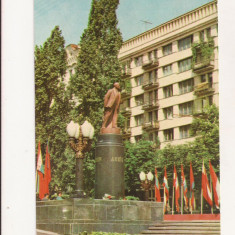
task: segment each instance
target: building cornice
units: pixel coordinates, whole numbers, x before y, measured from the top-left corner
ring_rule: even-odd
[[[198,8],[182,15],[156,27],[143,33],[132,38],[124,42],[120,50],[119,57],[123,59],[126,57],[125,54],[128,53],[129,57],[132,50],[136,52],[142,49],[138,49],[140,46],[143,50],[143,46],[145,43],[147,48],[148,43],[159,38],[163,38],[166,35],[176,31],[185,28],[189,25],[196,23],[206,18],[210,17],[211,19],[207,19],[206,24],[210,24],[213,22],[217,22],[218,18],[217,13],[217,1],[213,1]],[[199,29],[200,24],[193,27],[188,30],[189,34],[198,27]],[[179,37],[180,34],[176,35],[169,36],[165,41],[169,40],[175,37]],[[159,44],[156,42],[152,42],[151,46]],[[164,42],[164,38],[161,42],[162,43]],[[185,30],[183,33],[185,36]]]

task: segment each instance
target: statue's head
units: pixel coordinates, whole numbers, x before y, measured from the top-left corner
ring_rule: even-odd
[[[118,89],[119,90],[120,90],[120,86],[118,82],[115,82],[114,85],[114,87]]]

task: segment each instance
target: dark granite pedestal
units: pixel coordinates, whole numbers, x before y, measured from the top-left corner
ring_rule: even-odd
[[[95,199],[102,199],[105,193],[115,197],[118,200],[124,198],[124,148],[122,140],[122,135],[118,134],[105,133],[98,136],[98,139],[95,152],[96,167],[95,178]]]
[[[83,231],[92,232],[92,231],[115,232],[122,233],[137,234],[146,229],[157,222],[163,221],[163,203],[152,202],[134,201],[111,200],[87,199],[67,199],[60,201],[55,201],[37,202],[36,213],[37,230],[38,229],[44,230],[66,235],[78,234]]]

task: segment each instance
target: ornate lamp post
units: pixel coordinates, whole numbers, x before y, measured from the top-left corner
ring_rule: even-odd
[[[87,121],[86,121],[80,126],[72,121],[67,125],[67,132],[70,138],[69,137],[69,142],[70,146],[74,151],[76,153],[75,158],[76,156],[76,186],[75,193],[74,197],[79,198],[85,197],[84,196],[84,190],[83,169],[83,165],[84,153],[89,150],[89,149],[91,145],[91,139],[93,138],[94,134],[94,127]]]
[[[152,182],[154,177],[152,173],[150,172],[147,174],[146,174],[142,171],[141,173],[140,171],[139,177],[141,181],[141,185],[145,192],[145,200],[148,201],[149,199],[149,189],[151,188]]]

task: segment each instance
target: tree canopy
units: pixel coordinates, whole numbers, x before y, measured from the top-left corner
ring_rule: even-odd
[[[40,140],[43,157],[45,154],[46,145],[49,144],[49,151],[51,155],[52,180],[51,185],[56,184],[62,185],[71,182],[70,178],[73,177],[69,171],[73,171],[72,166],[69,162],[71,162],[71,155],[66,154],[67,140],[66,125],[69,121],[69,115],[71,108],[70,101],[69,103],[70,97],[65,89],[65,85],[63,82],[63,77],[66,71],[66,53],[64,47],[65,42],[61,31],[57,25],[52,31],[50,36],[41,47],[35,46],[35,110],[36,132],[36,153],[37,151],[37,145]]]
[[[85,30],[81,38],[80,45],[81,49],[77,61],[76,74],[71,78],[70,87],[71,92],[79,99],[79,105],[75,108],[77,116],[73,118],[83,122],[86,118],[94,125],[96,132],[100,129],[102,121],[103,109],[103,102],[104,96],[108,89],[112,88],[113,83],[120,80],[121,71],[118,59],[119,50],[122,44],[122,37],[120,31],[117,27],[118,22],[116,15],[116,10],[120,0],[93,0],[89,17],[88,26]]]

